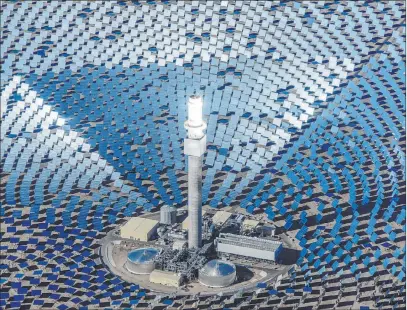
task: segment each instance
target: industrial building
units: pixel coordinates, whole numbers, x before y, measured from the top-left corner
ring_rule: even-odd
[[[278,256],[282,249],[282,242],[267,239],[231,234],[227,234],[221,233],[217,239],[216,237],[216,248],[218,253],[226,254],[230,254],[254,258],[263,260],[276,261],[278,260]]]
[[[259,221],[251,219],[245,219],[242,224],[242,228],[244,231],[248,231],[256,229],[259,224]]]
[[[158,270],[156,270],[152,271],[149,278],[150,282],[154,283],[168,286],[179,287],[181,284],[182,279],[180,275],[174,272],[165,271],[156,269]]]
[[[225,211],[221,211],[223,210],[216,212],[214,216],[212,218],[212,223],[215,225],[222,225],[226,223],[228,219],[232,216],[232,213]]]
[[[256,231],[261,237],[265,237],[269,236],[274,237],[276,233],[276,227],[273,225],[270,226],[266,225],[256,226]]]
[[[139,217],[132,217],[127,223],[122,226],[120,230],[120,234],[122,238],[130,239],[147,242],[155,235],[159,226],[159,222],[155,220]]]

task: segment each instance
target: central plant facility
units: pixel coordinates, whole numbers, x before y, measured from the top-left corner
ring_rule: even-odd
[[[250,279],[248,269],[259,263],[277,265],[283,248],[280,238],[275,236],[276,229],[274,225],[262,222],[250,216],[223,210],[218,211],[211,209],[202,210],[202,166],[203,156],[206,151],[206,124],[203,119],[203,102],[202,97],[194,95],[189,98],[188,105],[188,118],[184,125],[187,131],[187,136],[184,141],[184,152],[188,159],[188,204],[187,209],[165,205],[161,207],[159,212],[148,214],[143,217],[132,218],[120,228],[120,239],[115,241],[115,245],[125,243],[124,250],[128,255],[122,269],[132,274],[149,276],[144,285],[157,285],[175,287],[179,287],[185,284],[191,284],[200,285],[202,290],[206,288],[218,288],[242,285]],[[115,255],[111,255],[115,261]]]

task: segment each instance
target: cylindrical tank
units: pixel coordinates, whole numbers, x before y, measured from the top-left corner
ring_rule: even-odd
[[[177,209],[174,207],[166,205],[165,205],[161,207],[160,212],[160,224],[171,225],[175,223],[176,223],[177,213]]]
[[[159,254],[159,250],[155,248],[139,248],[128,253],[127,260],[125,264],[125,268],[132,273],[137,274],[150,274],[155,268],[154,258]]]
[[[236,277],[236,268],[234,264],[226,261],[216,259],[208,262],[199,272],[199,282],[205,286],[214,287],[225,287],[231,285],[235,281]]]

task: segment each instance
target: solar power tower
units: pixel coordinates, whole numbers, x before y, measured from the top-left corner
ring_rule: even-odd
[[[204,131],[206,128],[206,124],[203,120],[203,102],[202,97],[194,95],[188,99],[188,119],[184,125],[187,131],[187,137],[184,142],[184,152],[187,157],[188,155],[188,215],[189,219],[188,242],[189,248],[200,248],[202,243],[202,156],[206,150],[206,135]]]

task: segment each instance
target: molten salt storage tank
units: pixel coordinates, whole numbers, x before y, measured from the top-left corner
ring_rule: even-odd
[[[155,248],[139,248],[128,253],[127,260],[125,264],[125,268],[130,272],[136,274],[149,274],[153,271],[155,267],[154,258],[159,254],[159,250]]]
[[[221,260],[215,259],[208,262],[199,272],[199,282],[205,286],[214,287],[225,287],[231,285],[235,281],[236,277],[236,266],[232,263]]]
[[[177,214],[177,210],[176,208],[172,206],[165,205],[161,207],[160,212],[160,224],[171,225],[175,223],[176,223]]]

